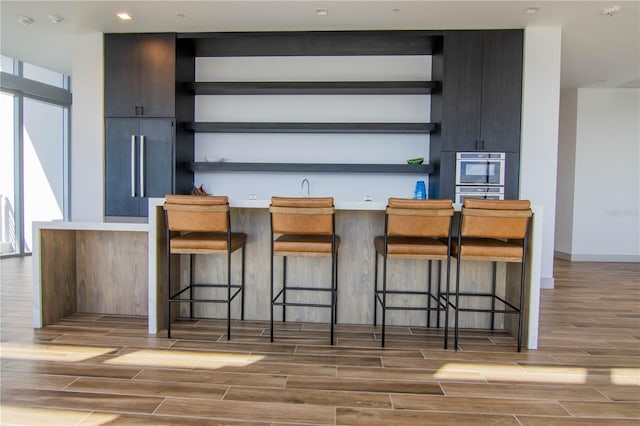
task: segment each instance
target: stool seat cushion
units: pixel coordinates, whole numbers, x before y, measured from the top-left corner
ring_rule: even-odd
[[[170,241],[171,253],[203,253],[227,251],[227,233],[202,232],[201,233],[192,232],[172,237]],[[231,250],[232,252],[244,246],[246,242],[247,236],[245,233],[231,233]]]
[[[522,245],[504,240],[484,238],[463,237],[460,249],[458,247],[458,241],[455,239],[452,240],[452,255],[455,257],[462,257],[466,259],[475,260],[513,262],[522,262]]]
[[[275,254],[282,254],[283,251],[290,255],[298,253],[301,255],[313,253],[322,254],[331,254],[332,239],[332,235],[310,235],[284,234],[275,239],[273,245]],[[335,249],[337,252],[340,242],[340,238],[337,234],[335,237]]]
[[[391,257],[421,257],[433,259],[446,259],[447,253],[447,243],[438,239],[423,237],[405,237],[387,236],[387,255]],[[384,251],[384,236],[379,236],[374,238],[374,245],[377,252],[383,255]]]

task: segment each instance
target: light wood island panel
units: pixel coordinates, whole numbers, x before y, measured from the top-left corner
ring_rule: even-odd
[[[52,222],[35,224],[33,257],[34,281],[34,327],[40,327],[54,323],[69,315],[77,313],[107,314],[148,316],[148,239],[147,224],[127,224]]]

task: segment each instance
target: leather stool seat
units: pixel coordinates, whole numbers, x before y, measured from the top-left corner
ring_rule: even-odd
[[[291,255],[330,255],[332,252],[332,239],[331,235],[300,235],[286,234],[276,238],[274,242],[274,251],[281,255],[288,252]],[[340,241],[340,236],[335,236],[335,250],[339,249]]]
[[[453,253],[458,254],[466,259],[471,260],[497,261],[506,262],[520,262],[522,258],[522,245],[507,241],[495,239],[487,239],[468,237],[470,238],[462,238],[461,250],[458,250],[458,242],[454,239],[452,242],[452,249]]]
[[[226,233],[214,233],[210,232],[204,233],[196,233],[192,232],[172,237],[170,243],[172,253],[198,253],[202,254],[209,253],[214,253],[229,250],[228,242]],[[243,233],[231,233],[231,250],[232,252],[243,247],[246,243],[247,239],[247,235]]]
[[[446,260],[448,253],[447,241],[433,238],[423,237],[387,237],[387,256],[390,258],[394,257],[399,258],[411,258],[428,256],[435,260]],[[383,236],[374,237],[374,246],[377,252],[383,253],[385,241]]]

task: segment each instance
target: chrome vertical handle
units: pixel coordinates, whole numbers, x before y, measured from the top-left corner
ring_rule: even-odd
[[[135,175],[136,165],[136,135],[131,135],[131,168],[130,172],[131,180],[131,197],[136,198],[136,191],[135,187],[136,179]]]
[[[145,156],[146,158],[145,149],[145,136],[140,134],[140,148],[139,165],[140,163],[139,171],[140,193],[140,197],[145,197]]]

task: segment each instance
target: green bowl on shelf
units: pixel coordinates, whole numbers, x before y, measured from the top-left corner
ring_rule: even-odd
[[[423,163],[424,162],[424,158],[414,158],[412,159],[408,159],[407,162],[408,164],[413,165],[419,165]]]

